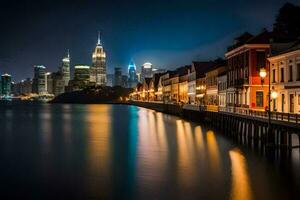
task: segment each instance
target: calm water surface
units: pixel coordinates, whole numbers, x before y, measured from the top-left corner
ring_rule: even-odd
[[[300,163],[299,150],[295,149],[290,156],[275,155],[270,157],[263,155],[260,151],[244,147],[202,125],[185,121],[176,117],[133,106],[115,105],[21,105],[0,105],[0,195],[1,199],[142,199],[231,199],[235,200],[268,199],[291,199],[300,193]]]

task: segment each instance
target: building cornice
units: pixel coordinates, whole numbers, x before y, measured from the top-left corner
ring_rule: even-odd
[[[228,58],[233,56],[239,53],[248,51],[249,49],[260,48],[270,48],[270,44],[245,44],[226,53],[225,52],[225,57]]]
[[[284,53],[282,54],[277,55],[269,57],[268,59],[270,62],[278,60],[281,60],[291,56],[294,56],[298,54],[300,57],[300,49],[293,51]]]

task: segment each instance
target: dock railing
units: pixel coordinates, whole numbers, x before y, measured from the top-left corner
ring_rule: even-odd
[[[233,107],[219,107],[219,112],[223,112],[234,113],[238,114],[251,116],[261,118],[268,119],[268,112],[266,111],[250,110],[249,108]],[[291,113],[273,112],[271,112],[271,119],[273,120],[290,122],[295,123],[300,123],[300,116],[299,114]]]

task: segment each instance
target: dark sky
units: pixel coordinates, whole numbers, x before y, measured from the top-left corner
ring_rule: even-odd
[[[143,62],[151,62],[158,68],[174,68],[184,64],[190,64],[192,60],[213,59],[224,54],[226,48],[232,41],[234,37],[245,31],[257,33],[264,27],[271,29],[273,23],[278,10],[287,1],[283,0],[264,1],[260,0],[229,0],[225,1],[209,0],[205,1],[197,0],[114,0],[97,1],[89,0],[58,1],[54,0],[30,1],[1,0],[0,7],[0,73],[8,72],[13,75],[15,81],[28,77],[32,77],[34,64],[43,64],[51,71],[56,71],[68,47],[70,49],[72,66],[76,64],[91,64],[91,54],[97,41],[97,31],[101,30],[104,47],[107,53],[107,64],[109,72],[112,72],[114,67],[122,67],[125,72],[131,57],[139,67]],[[291,0],[292,3],[300,4],[300,0]]]

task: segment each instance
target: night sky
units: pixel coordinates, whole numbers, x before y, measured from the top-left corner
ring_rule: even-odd
[[[32,77],[34,64],[43,64],[51,71],[56,71],[63,57],[69,47],[71,55],[71,65],[78,64],[91,64],[91,54],[96,44],[98,30],[102,31],[102,41],[107,54],[107,63],[108,71],[112,72],[115,67],[122,67],[125,73],[129,61],[133,58],[138,67],[145,62],[152,62],[155,67],[173,69],[185,64],[190,64],[192,60],[214,59],[219,56],[223,57],[226,48],[232,41],[234,37],[245,31],[257,33],[265,27],[270,30],[278,10],[287,1],[281,0],[265,1],[261,0],[237,1],[231,0],[225,1],[209,0],[205,1],[195,0],[153,0],[149,1],[139,0],[118,0],[94,1],[90,0],[70,1],[57,0],[29,1],[2,0],[0,6],[0,20],[1,24],[0,35],[0,73],[8,72],[13,75],[15,81],[28,77]],[[300,0],[291,0],[292,3],[300,4]]]

